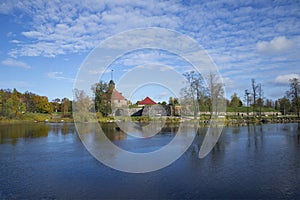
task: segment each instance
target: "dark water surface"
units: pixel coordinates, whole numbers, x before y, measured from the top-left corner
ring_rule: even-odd
[[[66,124],[33,124],[11,125],[0,125],[0,199],[122,199],[126,198],[135,199],[168,199],[172,198],[183,199],[246,199],[300,198],[300,132],[298,124],[268,124],[255,126],[225,127],[218,143],[210,154],[202,160],[197,158],[198,152],[202,142],[205,129],[201,129],[193,144],[183,156],[171,165],[158,171],[142,174],[132,174],[120,172],[105,166],[92,157],[87,151],[78,137],[74,125],[65,123]],[[140,142],[109,126],[104,127],[109,132],[108,137],[118,145],[125,149]],[[163,133],[149,140],[147,149],[156,149],[168,143],[173,137],[172,132],[176,132],[176,128],[171,128],[164,129]]]

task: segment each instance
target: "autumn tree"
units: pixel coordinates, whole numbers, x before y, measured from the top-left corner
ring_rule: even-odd
[[[85,92],[81,90],[75,89],[74,91],[73,110],[74,120],[77,122],[88,122],[91,118],[91,114],[92,102],[89,96],[85,94]]]
[[[48,102],[48,97],[44,96],[40,96],[36,94],[26,91],[23,96],[24,98],[24,103],[26,108],[26,112],[41,113],[52,113],[53,110],[51,105],[49,101]]]
[[[47,97],[45,96],[40,96],[36,95],[35,97],[34,95],[34,102],[37,112],[42,113],[50,113],[52,112],[52,108],[49,102]]]

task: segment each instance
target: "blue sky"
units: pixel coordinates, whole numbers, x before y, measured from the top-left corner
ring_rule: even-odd
[[[236,91],[242,98],[245,89],[250,89],[251,78],[255,78],[257,82],[262,84],[265,97],[274,99],[282,97],[288,88],[288,80],[293,77],[300,78],[300,1],[294,1],[161,1],[138,1],[134,0],[114,1],[95,0],[85,1],[55,1],[29,0],[25,1],[9,0],[0,0],[0,21],[1,25],[0,36],[0,88],[16,88],[23,93],[27,90],[42,95],[48,96],[49,100],[66,97],[72,99],[72,91],[75,78],[79,68],[91,51],[107,38],[124,31],[136,28],[158,27],[171,29],[195,39],[207,52],[218,67],[224,81],[228,98]],[[136,61],[135,65],[148,62],[158,62],[165,58],[164,64],[182,66],[170,55],[157,52],[142,52],[131,53],[129,61],[128,56],[116,61],[111,67],[114,71],[114,79],[117,83],[126,72],[126,66],[133,66],[132,61]],[[142,93],[143,89],[137,89],[138,93],[126,97],[134,101],[142,98],[146,94],[158,101],[169,99],[170,91],[166,88],[157,89],[155,84],[152,90],[146,87],[147,92]],[[110,69],[103,73],[103,80],[110,79]],[[168,62],[168,56],[173,62]],[[125,95],[127,91],[122,91]]]

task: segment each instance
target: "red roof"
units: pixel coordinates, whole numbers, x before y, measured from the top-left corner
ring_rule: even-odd
[[[112,99],[115,100],[125,100],[125,97],[122,95],[123,94],[119,92],[115,89],[114,88],[112,95]]]
[[[153,105],[158,104],[150,98],[148,97],[146,97],[146,98],[138,103],[140,105]]]

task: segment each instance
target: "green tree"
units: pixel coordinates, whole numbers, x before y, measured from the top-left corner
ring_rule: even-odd
[[[70,106],[71,104],[69,99],[67,98],[63,98],[61,101],[61,106],[62,116],[65,117],[69,111],[70,110]]]
[[[12,93],[11,90],[7,89],[8,90],[2,90],[0,91],[1,101],[1,115],[7,117],[11,118],[15,118],[19,116],[20,114],[26,110],[26,108],[25,104],[21,101],[22,94],[15,89],[14,89]]]
[[[264,107],[264,102],[263,98],[258,98],[257,101],[257,105],[259,108],[259,116],[261,116],[262,110],[263,105]]]
[[[33,100],[34,98],[32,97],[36,96],[35,94],[28,91],[27,90],[24,94],[25,101],[26,111],[29,112],[37,112],[35,105],[35,102]]]
[[[60,105],[61,101],[60,98],[57,98],[53,99],[51,103],[53,111],[57,112],[62,111],[60,109]]]
[[[109,90],[109,86],[105,82],[101,81],[92,86],[92,88],[91,88],[94,93],[94,101],[95,111],[97,112],[101,112],[103,116],[107,116],[108,115],[110,110],[109,111],[110,104],[109,106],[108,97],[109,99],[107,92]]]
[[[179,103],[179,102],[178,98],[170,97],[169,98],[169,104],[174,105],[178,105]]]
[[[10,113],[12,116],[16,118],[17,117],[23,112],[25,112],[26,108],[25,104],[22,102],[21,101],[21,96],[22,96],[20,92],[18,92],[14,87],[14,89],[9,100],[10,102],[11,100],[11,113]]]
[[[3,116],[7,116],[8,111],[7,110],[7,106],[8,108],[7,102],[11,94],[11,90],[9,89],[2,89],[0,90],[1,96],[1,115]]]
[[[285,115],[291,110],[291,105],[290,100],[286,97],[284,97],[278,100],[279,104],[279,109],[282,114]]]
[[[265,107],[268,108],[273,108],[274,102],[273,103],[272,99],[266,99],[265,103]]]
[[[242,102],[240,98],[238,97],[237,93],[234,93],[231,97],[231,99],[229,105],[229,106],[233,108],[234,112],[236,112],[238,107],[241,107],[242,106]]]
[[[229,106],[234,107],[234,108],[241,107],[242,106],[242,102],[240,98],[238,97],[237,93],[234,93],[231,97],[231,102],[230,100]]]
[[[289,80],[290,84],[290,89],[286,92],[288,97],[290,98],[292,105],[292,107],[294,111],[297,115],[298,119],[300,116],[300,84],[298,79],[296,78],[294,78]]]

